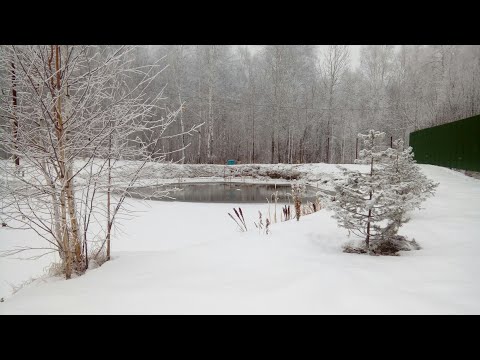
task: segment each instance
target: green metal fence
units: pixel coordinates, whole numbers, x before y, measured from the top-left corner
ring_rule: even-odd
[[[452,168],[469,170],[474,171],[480,171],[480,115],[472,117],[446,124],[413,132],[410,135],[409,143],[413,150],[417,163],[437,165]]]

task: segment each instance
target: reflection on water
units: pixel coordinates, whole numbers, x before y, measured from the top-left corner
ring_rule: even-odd
[[[176,199],[174,200],[164,198],[152,197],[151,200],[195,202],[239,203],[265,203],[267,200],[272,201],[272,194],[278,190],[278,202],[285,203],[291,202],[291,185],[279,185],[269,184],[226,183],[194,183],[184,184],[180,183],[158,186],[137,188],[136,191],[140,195],[132,195],[133,197],[146,196],[150,196],[156,190],[178,188],[179,190],[170,192],[168,195]],[[307,186],[303,202],[315,200],[316,189],[312,187]]]

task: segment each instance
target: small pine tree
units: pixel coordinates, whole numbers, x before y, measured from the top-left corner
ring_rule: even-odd
[[[388,195],[390,191],[388,181],[379,170],[378,165],[386,155],[385,151],[381,149],[380,141],[384,138],[385,133],[372,130],[366,135],[358,134],[359,138],[363,140],[364,148],[360,151],[358,163],[370,164],[369,172],[365,174],[358,171],[350,171],[343,168],[344,176],[344,180],[337,180],[334,184],[336,194],[326,206],[335,212],[334,217],[338,222],[339,226],[346,228],[352,233],[360,237],[364,237],[367,250],[372,240],[379,240],[383,234],[380,224],[389,218],[394,202]]]
[[[377,247],[380,242],[391,240],[396,237],[399,228],[406,220],[405,212],[419,206],[427,196],[432,195],[436,185],[426,178],[415,164],[411,148],[404,150],[401,141],[397,141],[393,150],[381,144],[385,134],[371,129],[367,134],[358,134],[359,138],[363,140],[364,149],[360,151],[360,159],[356,162],[370,165],[368,173],[363,173],[342,168],[344,175],[343,179],[334,181],[335,197],[328,197],[327,207],[335,212],[334,217],[338,222],[339,226],[347,229],[352,233],[365,239],[366,248],[369,252],[373,241]]]

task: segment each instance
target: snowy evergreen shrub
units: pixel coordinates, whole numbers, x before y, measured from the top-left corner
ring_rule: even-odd
[[[393,148],[389,148],[386,152],[389,160],[385,163],[383,171],[388,173],[390,183],[397,185],[396,191],[403,196],[402,201],[406,210],[412,210],[416,208],[420,208],[420,204],[429,197],[433,195],[438,185],[427,178],[422,172],[414,159],[414,155],[412,147],[404,148],[403,141],[399,139],[393,142]]]
[[[338,221],[338,225],[347,229],[351,233],[365,240],[365,250],[370,253],[384,254],[390,251],[394,252],[410,247],[404,243],[399,240],[409,241],[404,238],[400,239],[397,233],[401,225],[408,220],[405,215],[407,211],[419,207],[421,202],[434,193],[435,185],[423,175],[413,159],[411,148],[404,150],[401,142],[397,141],[393,150],[381,144],[385,134],[371,129],[367,134],[358,134],[359,138],[363,140],[364,149],[360,151],[358,163],[369,164],[369,171],[364,173],[343,168],[343,177],[333,180],[335,196],[326,196],[327,201],[326,207],[334,211],[333,217]]]

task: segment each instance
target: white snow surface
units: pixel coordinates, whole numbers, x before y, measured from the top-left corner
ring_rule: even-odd
[[[480,181],[451,170],[431,165],[421,165],[422,170],[431,179],[440,183],[436,195],[424,202],[424,210],[412,212],[411,221],[400,229],[400,234],[416,239],[422,250],[405,252],[395,258],[342,253],[342,245],[349,240],[347,232],[339,227],[326,210],[294,220],[273,224],[270,235],[260,234],[253,224],[260,210],[265,214],[268,210],[268,204],[240,204],[246,217],[249,232],[241,233],[227,214],[236,204],[213,204],[128,200],[138,213],[134,219],[125,222],[112,243],[113,259],[98,268],[89,270],[85,275],[68,280],[58,277],[43,276],[12,295],[9,284],[17,285],[31,277],[39,277],[52,258],[51,254],[35,261],[0,258],[0,304],[0,314],[480,314]],[[45,245],[31,232],[0,228],[0,251],[22,244]],[[339,171],[335,166],[324,164],[306,164],[296,166],[311,179],[318,179],[323,174]],[[362,169],[360,164],[346,167]]]

